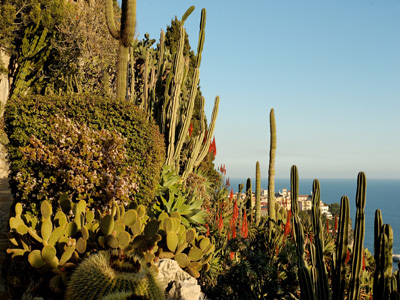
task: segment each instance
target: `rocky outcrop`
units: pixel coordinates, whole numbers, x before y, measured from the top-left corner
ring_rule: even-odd
[[[7,73],[0,72],[0,105],[1,115],[3,111],[2,107],[3,108],[4,107],[9,95],[9,87],[10,87],[8,75]],[[1,62],[0,65],[7,67],[9,63],[10,58],[4,51],[0,50],[0,58]]]
[[[203,299],[203,294],[202,294],[200,286],[195,278],[194,278],[186,272],[181,269],[178,264],[175,260],[167,259],[161,259],[157,264],[159,271],[157,279],[161,286],[167,293],[167,299],[170,300],[194,300]]]

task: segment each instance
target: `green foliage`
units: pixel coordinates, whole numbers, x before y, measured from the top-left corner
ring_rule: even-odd
[[[333,204],[328,204],[329,210],[332,214],[334,216],[339,216],[340,212],[340,207],[339,203],[331,203]]]
[[[229,241],[227,251],[233,251],[236,258],[232,261],[228,258],[223,272],[216,279],[213,285],[207,286],[205,292],[207,297],[211,299],[291,299],[296,292],[298,285],[296,277],[297,272],[295,246],[291,239],[286,239],[282,244],[283,231],[277,226],[272,234],[272,239],[270,239],[270,232],[268,228],[268,220],[261,220],[260,226],[254,228],[256,233],[252,239],[236,239]]]
[[[36,96],[14,99],[10,101],[6,107],[5,116],[6,132],[9,137],[8,151],[11,165],[11,190],[16,197],[16,201],[21,201],[23,193],[17,185],[17,174],[28,168],[40,170],[41,166],[32,161],[24,160],[20,147],[25,147],[29,145],[29,139],[34,136],[46,144],[54,144],[49,135],[49,129],[51,122],[51,116],[56,114],[66,117],[79,124],[85,124],[93,130],[106,130],[119,132],[126,140],[125,144],[128,164],[137,167],[139,193],[136,194],[134,200],[138,203],[144,203],[149,206],[154,196],[154,191],[157,183],[164,158],[165,151],[162,137],[155,126],[147,118],[145,114],[131,103],[114,100],[106,98],[86,95],[75,95],[74,97],[42,96]]]
[[[187,227],[192,226],[197,227],[205,222],[206,213],[202,209],[202,207],[204,200],[194,189],[185,189],[185,186],[180,176],[176,174],[172,166],[164,166],[162,172],[158,188],[156,192],[156,197],[157,201],[154,207],[155,214],[157,215],[161,212],[171,213],[178,212],[181,216],[181,222]]]

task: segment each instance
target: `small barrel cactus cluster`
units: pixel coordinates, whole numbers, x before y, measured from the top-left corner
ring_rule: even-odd
[[[67,288],[65,300],[79,299],[83,300],[88,299],[139,299],[160,300],[164,299],[164,293],[157,283],[154,277],[154,272],[151,271],[141,259],[133,256],[127,256],[121,251],[113,250],[115,251],[101,251],[92,255],[87,259],[83,261],[72,275]]]

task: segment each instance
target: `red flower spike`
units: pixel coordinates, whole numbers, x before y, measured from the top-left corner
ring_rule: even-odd
[[[233,260],[234,258],[234,252],[230,252],[230,259]]]
[[[236,234],[236,227],[234,222],[232,225],[232,238],[236,238],[237,237]]]
[[[351,251],[347,250],[347,256],[346,254],[345,264],[347,264],[350,259],[350,252]]]
[[[189,136],[190,138],[193,131],[193,123],[191,123],[189,130]]]
[[[338,226],[338,219],[336,214],[335,217],[335,221],[334,230],[334,234],[338,233],[337,232]]]
[[[223,227],[223,222],[222,213],[220,213],[219,221],[218,226],[219,231],[221,232],[221,231]]]
[[[363,252],[362,268],[362,270],[365,270],[365,252]]]
[[[291,211],[289,211],[287,216],[287,220],[284,228],[284,237],[285,237],[289,234],[290,230],[290,223],[291,215]]]
[[[230,202],[233,200],[233,192],[232,188],[230,194],[229,198]]]

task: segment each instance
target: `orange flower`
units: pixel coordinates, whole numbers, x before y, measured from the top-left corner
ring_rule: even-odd
[[[233,191],[231,188],[230,197],[229,196],[230,203],[233,199]]]
[[[335,217],[335,221],[334,230],[334,234],[338,233],[337,232],[338,226],[338,219],[336,214]]]
[[[365,270],[365,252],[363,252],[362,268],[362,270]]]
[[[189,136],[190,138],[193,131],[193,123],[191,123],[189,130]]]
[[[233,260],[234,258],[234,252],[230,252],[230,259]]]
[[[236,226],[235,222],[232,222],[232,238],[236,238],[237,237],[236,234]]]

